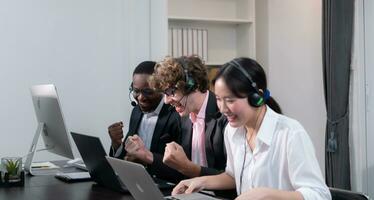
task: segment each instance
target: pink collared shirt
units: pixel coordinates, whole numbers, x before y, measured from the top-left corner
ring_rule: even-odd
[[[189,116],[193,124],[192,139],[191,158],[193,163],[206,167],[207,165],[206,153],[205,146],[205,116],[208,99],[209,95],[209,91],[208,90],[205,94],[206,96],[204,101],[199,111],[198,115],[195,115],[197,114],[191,112]]]

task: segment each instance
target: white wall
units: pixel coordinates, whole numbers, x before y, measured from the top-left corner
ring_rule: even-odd
[[[268,2],[270,0],[261,0],[255,2],[255,14],[256,22],[255,20],[256,32],[256,59],[262,66],[267,74],[268,74],[269,58],[269,48],[269,12],[268,14],[269,9]]]
[[[326,115],[323,90],[322,65],[322,48],[321,31],[322,5],[320,0],[305,0],[301,1],[291,0],[267,0],[268,20],[258,20],[257,24],[263,21],[268,21],[268,41],[257,42],[260,44],[267,44],[268,55],[257,55],[261,59],[269,59],[263,63],[267,64],[269,87],[272,95],[277,99],[286,115],[296,119],[303,124],[314,144],[318,160],[323,173],[325,164],[324,157],[325,125]],[[267,3],[261,3],[261,7]],[[257,32],[257,36],[262,33]],[[266,30],[266,28],[261,29]]]
[[[168,56],[168,21],[167,14],[168,16],[167,5],[167,0],[150,0],[150,46],[151,44],[150,53],[150,57],[152,60],[159,61],[163,60],[163,59],[167,54]]]
[[[364,15],[365,25],[365,64],[366,86],[366,114],[367,118],[366,121],[367,129],[366,133],[367,141],[366,140],[367,152],[366,156],[367,158],[367,164],[368,186],[368,192],[373,199],[374,195],[374,156],[371,155],[374,150],[374,146],[372,145],[374,141],[374,94],[373,90],[374,86],[374,67],[373,69],[374,63],[374,25],[372,21],[374,14],[374,2],[370,0],[364,0],[364,9],[365,17]]]
[[[374,72],[374,56],[373,58],[374,50],[374,25],[371,21],[374,16],[374,2],[370,0],[355,1],[355,21],[354,44],[353,57],[352,61],[351,102],[350,108],[351,113],[350,117],[351,121],[350,133],[351,145],[351,174],[352,190],[365,193],[372,197],[374,196],[374,158],[372,155],[374,148],[372,144],[374,141],[374,126],[373,122],[374,116],[373,108],[374,104],[374,96],[373,92],[374,82],[374,77],[372,76]]]
[[[355,1],[355,13],[353,46],[351,72],[350,105],[350,147],[351,169],[351,182],[352,190],[355,191],[367,193],[368,191],[367,153],[366,152],[367,148],[366,125],[366,95],[365,64],[365,54],[364,13],[364,1]]]
[[[35,84],[54,83],[57,87],[68,130],[99,136],[107,150],[110,143],[106,129],[108,125],[114,121],[124,120],[127,125],[131,109],[128,98],[128,88],[130,84],[132,71],[137,63],[150,57],[149,0],[114,0],[110,1],[100,0],[15,0],[0,0],[0,121],[1,127],[0,136],[0,157],[25,155],[28,150],[37,125],[29,90],[30,86]],[[46,152],[40,152],[36,159],[41,160],[59,158]],[[39,148],[43,147],[41,142]]]

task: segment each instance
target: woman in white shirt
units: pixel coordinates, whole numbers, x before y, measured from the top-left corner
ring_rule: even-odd
[[[237,58],[222,66],[222,67],[213,81],[219,109],[227,118],[229,122],[225,130],[224,136],[227,155],[227,165],[224,173],[212,176],[205,176],[181,181],[174,189],[172,194],[189,193],[205,189],[229,189],[236,188],[239,200],[249,199],[253,200],[268,199],[307,200],[311,199],[315,200],[331,199],[331,195],[325,183],[315,154],[313,145],[307,133],[300,123],[281,114],[281,110],[267,89],[266,77],[263,68],[254,60],[247,58]]]

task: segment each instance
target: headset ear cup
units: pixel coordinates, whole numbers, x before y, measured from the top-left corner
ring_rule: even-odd
[[[248,101],[251,106],[255,107],[259,107],[263,105],[264,104],[264,100],[262,96],[261,96],[257,93],[253,93],[248,96]]]
[[[193,79],[189,77],[188,78],[188,79],[186,83],[186,92],[188,93],[192,92],[195,88],[195,83],[194,79]]]

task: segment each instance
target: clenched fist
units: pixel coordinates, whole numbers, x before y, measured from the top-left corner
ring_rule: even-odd
[[[108,132],[112,142],[112,146],[116,151],[122,143],[123,135],[123,122],[121,121],[113,124],[108,127]]]

